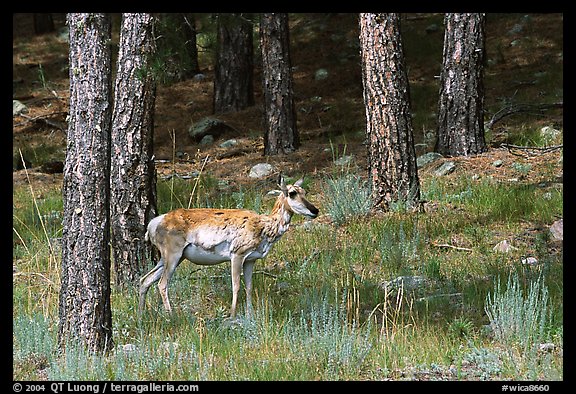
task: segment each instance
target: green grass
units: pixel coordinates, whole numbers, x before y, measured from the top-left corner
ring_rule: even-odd
[[[52,143],[43,142],[38,144],[26,146],[21,149],[21,153],[25,160],[29,161],[31,165],[27,165],[28,169],[31,167],[36,167],[51,161],[64,161],[65,157],[64,150],[60,147],[62,146]],[[19,151],[13,151],[13,169],[19,168],[23,168],[22,159]]]
[[[481,327],[490,321],[484,310],[495,295],[502,293],[493,281],[514,272],[525,284],[541,276],[548,290],[546,337],[562,348],[562,257],[550,249],[547,236],[536,235],[514,244],[519,249],[507,256],[491,251],[503,233],[518,234],[526,223],[549,224],[563,209],[562,191],[554,191],[549,199],[541,198],[542,190],[533,186],[503,185],[490,181],[471,182],[463,178],[449,184],[436,180],[423,183],[423,195],[438,204],[438,210],[424,214],[393,212],[377,216],[359,216],[337,225],[298,219],[265,260],[257,263],[254,279],[255,318],[244,320],[244,293],[240,299],[240,324],[229,324],[226,319],[231,297],[230,266],[200,267],[183,261],[171,283],[170,292],[175,314],[165,315],[156,286],[151,289],[143,319],[136,317],[137,288],[115,290],[112,294],[115,351],[108,355],[96,355],[72,346],[63,354],[55,353],[60,256],[51,255],[39,218],[62,208],[58,190],[44,194],[34,203],[27,187],[14,190],[14,229],[21,235],[13,238],[17,274],[13,287],[14,377],[20,379],[95,380],[245,380],[313,380],[421,378],[427,374],[454,379],[513,379],[519,377],[542,379],[562,379],[562,357],[555,353],[505,352],[501,338],[487,337]],[[272,204],[260,189],[222,190],[208,177],[198,193],[200,200],[218,195],[209,206],[242,207],[268,212]],[[187,205],[190,194],[190,181],[159,182],[160,207]],[[424,276],[426,284],[413,290],[388,289],[382,284],[400,276]],[[308,179],[308,189],[328,191],[333,178]],[[520,256],[532,252],[544,263],[536,267],[521,266]],[[455,236],[472,251],[437,248],[434,243],[452,243]],[[44,223],[49,237],[61,236],[57,221],[52,226]],[[329,197],[313,201],[323,209],[331,203]]]

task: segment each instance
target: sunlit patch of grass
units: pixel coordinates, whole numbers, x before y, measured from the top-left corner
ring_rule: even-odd
[[[137,286],[112,292],[115,353],[105,357],[72,347],[60,356],[43,350],[54,340],[58,318],[43,321],[50,336],[38,337],[41,343],[32,342],[24,327],[32,315],[56,316],[58,279],[56,260],[46,259],[49,254],[36,252],[46,237],[36,220],[58,207],[58,194],[45,194],[37,201],[40,215],[24,191],[16,193],[13,215],[22,221],[18,230],[25,242],[15,237],[23,273],[14,283],[15,334],[18,339],[15,376],[23,379],[44,376],[55,380],[226,379],[296,380],[389,379],[436,377],[488,379],[511,378],[518,372],[498,348],[482,335],[482,325],[486,325],[485,300],[493,289],[493,279],[515,271],[526,281],[543,274],[549,289],[549,333],[559,339],[562,331],[562,258],[550,254],[548,237],[532,235],[514,243],[518,249],[506,255],[491,250],[502,234],[516,234],[526,221],[545,224],[562,213],[562,190],[553,190],[543,199],[543,189],[529,185],[504,185],[488,180],[476,182],[463,178],[445,182],[439,180],[424,182],[423,193],[437,208],[427,213],[392,212],[349,219],[339,225],[320,220],[297,220],[264,260],[256,262],[253,285],[254,317],[246,319],[244,290],[240,292],[238,322],[227,321],[232,294],[229,264],[203,267],[184,261],[175,273],[169,289],[174,314],[165,313],[156,285],[149,292],[143,317],[139,318],[134,309],[138,302]],[[264,198],[261,188],[220,189],[218,183],[209,180],[199,189],[201,198],[218,195],[209,206],[254,209],[268,213],[273,200]],[[167,181],[160,185],[159,205],[189,201],[190,180]],[[524,362],[522,376],[560,376],[558,357],[552,353],[549,370]],[[399,277],[424,277],[424,284],[416,289],[390,290],[384,284]],[[523,267],[519,257],[526,251],[534,252],[542,264],[536,267]],[[307,179],[321,189],[326,179]]]

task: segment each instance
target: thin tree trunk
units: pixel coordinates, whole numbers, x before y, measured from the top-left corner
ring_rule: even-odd
[[[111,199],[111,214],[112,240],[116,285],[135,283],[153,257],[151,244],[144,240],[147,224],[156,214],[155,171],[153,157],[153,120],[155,97],[155,83],[151,68],[152,57],[155,49],[153,35],[154,18],[146,13],[123,14],[116,76],[112,130]]]
[[[185,63],[190,65],[186,73],[186,76],[193,76],[200,72],[198,57],[197,40],[197,34],[195,20],[195,15],[192,13],[181,13],[183,35],[185,40],[186,54],[189,60]]]
[[[288,14],[280,13],[278,14],[262,14],[260,25],[260,38],[262,57],[262,72],[264,103],[264,121],[265,125],[264,144],[264,155],[284,154],[292,152],[299,147],[299,135],[296,122],[296,115],[293,96],[293,88],[291,68]]]
[[[162,13],[155,15],[155,29],[156,33],[155,41],[158,54],[157,58],[162,60],[162,66],[163,70],[162,77],[167,81],[181,81],[189,78],[200,72],[198,60],[197,40],[194,13]]]
[[[438,113],[438,127],[436,151],[447,156],[464,156],[482,153],[487,150],[484,132],[483,107],[484,96],[483,85],[483,67],[485,48],[484,28],[486,15],[477,13],[473,14],[445,14],[445,29],[443,63]]]
[[[398,14],[360,14],[360,38],[362,69],[367,125],[369,174],[372,182],[372,203],[375,209],[388,210],[392,202],[400,202],[409,207],[417,208],[419,204],[420,192],[413,138],[413,131],[411,119],[409,88],[400,33]]]
[[[213,109],[215,113],[236,112],[254,105],[253,78],[253,29],[252,22],[243,14],[218,14],[217,33],[217,46],[215,68],[214,95]]]
[[[61,288],[59,300],[59,320],[58,343],[62,350],[69,341],[78,342],[93,351],[103,351],[112,348],[112,322],[110,298],[109,198],[110,136],[111,107],[110,18],[104,14],[69,14],[70,44],[69,60],[70,78],[70,119],[68,127],[66,160],[64,170],[63,193],[64,210],[62,244]]]

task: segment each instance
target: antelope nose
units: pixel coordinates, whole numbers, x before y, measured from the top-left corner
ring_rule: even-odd
[[[311,217],[314,218],[316,218],[318,216],[319,210],[315,207],[311,207],[310,210],[311,214],[312,213]]]

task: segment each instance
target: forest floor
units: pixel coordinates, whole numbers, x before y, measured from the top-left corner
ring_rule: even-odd
[[[171,159],[174,154],[183,155],[174,163],[157,165],[160,175],[174,171],[184,175],[200,169],[209,155],[203,172],[236,185],[252,181],[248,176],[251,166],[263,161],[271,163],[275,168],[293,176],[330,172],[334,161],[342,155],[353,155],[358,168],[366,168],[366,148],[364,141],[365,119],[359,58],[357,18],[356,14],[330,14],[325,16],[298,14],[291,18],[292,53],[298,126],[302,145],[296,153],[263,158],[263,129],[258,54],[255,63],[255,106],[240,112],[215,116],[239,131],[237,135],[223,135],[210,146],[199,146],[188,137],[188,128],[205,117],[212,116],[213,65],[200,61],[204,80],[188,80],[158,87],[155,118],[155,154],[157,159]],[[14,183],[27,182],[27,177],[42,184],[60,182],[63,175],[41,173],[40,166],[48,160],[64,160],[68,93],[67,43],[54,34],[32,35],[31,15],[15,14],[13,28],[13,97],[23,102],[29,109],[23,116],[15,116],[13,122],[13,153],[15,164],[19,159],[18,149],[22,150],[32,167],[27,175],[22,171],[14,171]],[[506,15],[489,15],[487,24],[486,123],[499,110],[513,104],[543,104],[562,101],[562,15]],[[439,69],[441,65],[442,19],[440,14],[407,14],[402,22],[412,99],[415,140],[418,154],[433,150],[432,144],[424,139],[426,134],[434,131]],[[452,159],[460,163],[455,174],[463,172],[506,179],[517,179],[517,170],[506,164],[518,160],[518,156],[499,146],[503,142],[511,142],[512,134],[533,133],[545,126],[563,129],[562,108],[553,110],[524,112],[502,119],[487,134],[490,151],[476,157]],[[515,151],[529,159],[533,169],[529,174],[539,177],[538,167],[551,168],[558,159],[558,153],[531,155],[527,152]],[[239,143],[233,148],[220,148],[219,143],[234,137]],[[314,73],[321,68],[329,71],[326,80],[315,80]],[[64,25],[62,16],[54,18],[58,29]],[[495,168],[492,163],[500,158],[505,164]]]

